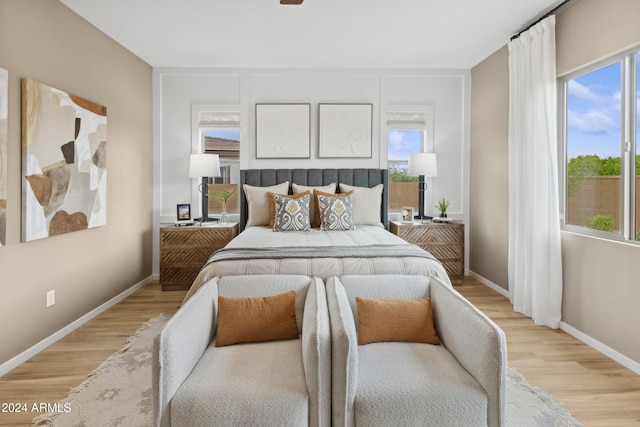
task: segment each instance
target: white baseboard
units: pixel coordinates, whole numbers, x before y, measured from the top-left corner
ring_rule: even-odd
[[[151,281],[151,277],[148,277],[91,311],[71,323],[33,346],[4,363],[0,367],[0,377],[17,367],[45,349],[97,316],[132,294],[147,284]]]
[[[560,322],[560,329],[579,340],[612,359],[627,368],[639,375],[640,375],[640,363],[637,362],[622,354],[608,346],[589,336],[578,330],[565,322]]]
[[[505,297],[509,299],[509,291],[489,280],[472,271],[469,271],[469,276],[477,280],[488,287]]]
[[[633,360],[608,346],[593,338],[564,322],[560,322],[560,329],[615,361],[623,366],[640,375],[640,363]],[[470,271],[469,275],[490,288],[499,293],[509,299],[509,292],[503,288],[474,272]]]

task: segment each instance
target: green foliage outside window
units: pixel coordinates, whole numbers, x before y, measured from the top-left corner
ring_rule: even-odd
[[[611,232],[615,231],[615,226],[612,218],[608,215],[599,214],[589,218],[587,221],[587,227],[592,229],[604,231]],[[635,241],[640,241],[640,232],[637,232],[635,236]]]
[[[589,218],[587,221],[587,227],[592,229],[604,231],[611,232],[615,231],[615,226],[612,218],[608,215],[599,214]]]
[[[598,155],[581,155],[570,159],[567,169],[568,184],[567,188],[568,196],[573,196],[579,188],[584,179],[596,176],[620,176],[621,172],[621,157],[609,157],[601,159]],[[636,158],[636,176],[640,176],[640,154]]]
[[[389,172],[389,176],[390,182],[418,182],[418,177],[416,176],[411,176],[407,175],[406,170],[398,169],[391,169]]]

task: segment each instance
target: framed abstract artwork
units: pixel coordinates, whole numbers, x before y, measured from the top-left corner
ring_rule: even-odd
[[[310,104],[256,104],[256,158],[260,159],[275,158],[310,158]]]
[[[0,246],[6,246],[6,219],[7,197],[7,147],[8,129],[7,125],[8,119],[8,71],[0,68]]]
[[[319,158],[372,158],[372,104],[319,104]]]
[[[30,241],[85,229],[106,225],[107,217],[107,108],[30,79],[22,79],[22,170],[23,174],[22,193],[23,200],[22,209],[23,218],[22,241]]]

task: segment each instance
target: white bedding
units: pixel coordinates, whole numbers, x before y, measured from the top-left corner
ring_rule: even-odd
[[[393,255],[393,247],[410,244],[381,227],[361,225],[356,230],[340,231],[323,231],[317,230],[294,232],[275,232],[266,227],[248,227],[228,244],[225,248],[265,248],[318,247],[319,251],[323,247],[349,247],[370,245],[389,246],[389,256],[371,258],[361,257],[334,257],[247,259],[233,259],[210,262],[203,267],[186,296],[185,301],[200,287],[213,277],[244,275],[294,274],[320,277],[324,280],[330,277],[350,274],[371,275],[396,274],[435,276],[450,284],[450,280],[443,266],[436,260],[423,257]]]
[[[226,248],[265,247],[321,246],[352,246],[376,244],[380,245],[407,244],[404,240],[379,226],[359,225],[356,230],[338,231],[325,231],[315,228],[309,231],[275,232],[266,227],[248,227],[228,244]]]

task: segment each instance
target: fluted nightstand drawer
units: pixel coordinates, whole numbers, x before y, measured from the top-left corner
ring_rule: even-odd
[[[407,223],[392,221],[390,224],[390,231],[410,243],[418,245],[429,252],[442,263],[450,278],[453,284],[461,284],[464,276],[464,223],[456,221],[449,224],[433,223],[429,222],[421,223]]]
[[[201,227],[197,225],[177,227],[171,225],[161,226],[160,231],[160,282],[163,290],[189,289],[200,270],[213,253],[224,246],[238,234],[238,224],[231,224],[227,226],[209,226]]]

